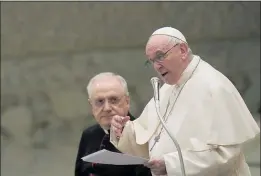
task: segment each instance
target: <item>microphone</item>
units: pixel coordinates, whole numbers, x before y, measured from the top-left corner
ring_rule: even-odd
[[[155,77],[152,77],[151,79],[151,83],[153,87],[154,93],[154,101],[159,101],[160,100],[159,93],[160,82],[159,78]]]
[[[175,145],[177,150],[180,162],[180,164],[182,176],[186,176],[184,163],[182,153],[179,145],[177,141],[174,137],[174,135],[170,133],[170,131],[166,125],[160,113],[160,102],[159,100],[160,96],[159,91],[160,83],[159,78],[155,77],[152,77],[151,79],[151,83],[153,87],[154,93],[154,99],[156,111],[159,119],[162,125]]]

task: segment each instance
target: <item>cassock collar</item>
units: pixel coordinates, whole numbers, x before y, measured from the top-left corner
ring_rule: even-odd
[[[103,129],[105,133],[105,134],[109,134],[109,130],[103,128]]]
[[[193,58],[187,67],[183,72],[181,76],[176,85],[177,86],[179,87],[180,86],[183,84],[190,78],[200,61],[200,57],[196,55],[194,55]]]

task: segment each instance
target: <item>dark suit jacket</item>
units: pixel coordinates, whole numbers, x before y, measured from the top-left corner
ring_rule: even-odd
[[[85,162],[80,159],[85,156],[100,150],[104,149],[115,152],[119,152],[110,142],[110,140],[109,135],[105,133],[103,129],[97,124],[94,125],[84,130],[82,134],[77,155],[75,167],[75,176],[151,176],[150,170],[147,168],[141,165],[127,165],[121,166],[115,165],[97,164]],[[131,118],[131,120],[134,120],[134,117],[129,114]]]

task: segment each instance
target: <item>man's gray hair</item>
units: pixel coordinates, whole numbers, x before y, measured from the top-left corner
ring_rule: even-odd
[[[103,79],[105,77],[113,77],[117,78],[123,87],[124,90],[126,95],[128,96],[129,95],[127,83],[125,79],[121,76],[115,73],[109,72],[103,72],[101,73],[100,73],[91,78],[91,79],[88,84],[86,88],[87,90],[88,96],[91,97],[92,93],[92,87],[94,82],[98,80]]]

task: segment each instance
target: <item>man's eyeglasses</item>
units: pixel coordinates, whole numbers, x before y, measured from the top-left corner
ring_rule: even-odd
[[[149,59],[145,62],[145,66],[149,66],[155,63],[156,61],[156,63],[160,63],[167,57],[169,52],[175,47],[179,44],[178,43],[176,44],[170,48],[170,49],[165,52],[158,51],[156,54],[155,58],[153,59]]]
[[[94,105],[94,106],[99,108],[104,106],[106,101],[111,105],[118,105],[124,96],[119,97],[115,96],[110,96],[112,97],[104,98],[99,98],[92,100],[91,99],[91,104]]]

